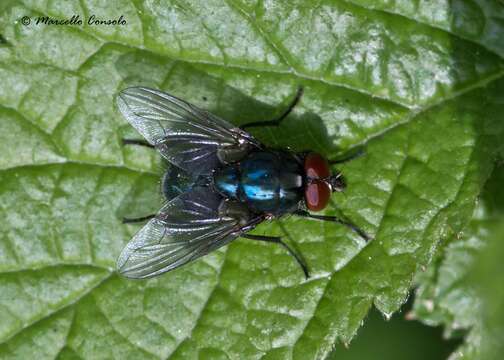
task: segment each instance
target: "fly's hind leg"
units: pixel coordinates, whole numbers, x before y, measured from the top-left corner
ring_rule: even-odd
[[[144,222],[151,219],[155,217],[155,215],[153,214],[142,217],[134,218],[123,218],[122,221],[123,224],[131,223]]]
[[[147,147],[152,148],[156,148],[145,140],[133,139],[124,139],[123,137],[122,142],[122,144],[125,145],[135,145]]]
[[[281,245],[288,251],[291,256],[293,256],[302,269],[303,272],[307,280],[309,277],[309,273],[308,268],[306,264],[302,258],[290,247],[286,243],[282,241],[281,237],[263,236],[259,235],[247,234],[242,234],[241,237],[252,240],[276,243]]]
[[[284,119],[290,114],[294,107],[298,104],[301,97],[303,93],[303,87],[299,86],[296,95],[287,108],[278,118],[272,120],[266,121],[259,121],[247,123],[239,127],[243,130],[247,128],[255,127],[272,126],[279,126]]]

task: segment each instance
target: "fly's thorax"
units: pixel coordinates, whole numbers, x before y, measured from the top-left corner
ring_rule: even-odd
[[[240,176],[238,168],[235,164],[231,164],[222,167],[214,172],[213,179],[214,187],[224,196],[228,198],[237,199],[238,197],[238,191],[240,187]]]
[[[226,165],[214,172],[214,186],[224,197],[235,199],[245,204],[258,213],[266,213],[279,215],[296,209],[303,196],[303,171],[302,167],[295,157],[288,152],[274,151],[257,151],[250,154],[241,161],[234,164]]]

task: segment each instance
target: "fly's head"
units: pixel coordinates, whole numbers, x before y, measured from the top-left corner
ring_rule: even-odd
[[[304,169],[306,178],[306,182],[304,192],[305,202],[309,210],[314,211],[321,211],[327,206],[332,192],[341,192],[345,189],[346,185],[341,173],[337,172],[331,175],[331,173],[327,159],[318,153],[311,152],[306,155],[304,162]]]

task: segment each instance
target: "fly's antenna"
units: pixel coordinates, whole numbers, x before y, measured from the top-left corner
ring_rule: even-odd
[[[343,192],[346,187],[346,184],[343,178],[341,173],[337,172],[333,175],[329,176],[326,180],[329,184],[333,192]]]

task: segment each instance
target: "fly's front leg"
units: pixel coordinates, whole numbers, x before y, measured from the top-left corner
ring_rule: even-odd
[[[270,126],[278,126],[281,124],[282,120],[286,118],[290,114],[294,107],[298,104],[301,97],[303,93],[303,87],[299,86],[295,98],[291,102],[285,111],[277,118],[272,120],[266,121],[260,121],[252,122],[245,124],[240,127],[243,130],[247,128],[255,127]]]
[[[342,164],[360,157],[366,152],[362,148],[358,150],[358,151],[354,153],[339,159],[329,160],[328,163],[332,165],[337,164]]]
[[[276,243],[281,245],[288,251],[291,256],[293,256],[302,269],[307,280],[309,277],[309,273],[308,268],[306,264],[302,258],[290,247],[286,243],[282,241],[281,237],[264,236],[260,235],[246,234],[242,234],[241,237],[252,240],[267,242]]]
[[[122,144],[125,145],[135,145],[142,146],[150,148],[156,148],[145,140],[131,139],[122,139]]]
[[[341,224],[347,227],[355,232],[367,242],[372,239],[372,238],[357,226],[347,221],[340,219],[336,216],[332,216],[314,215],[304,210],[296,210],[293,214],[298,216],[317,220],[333,222]]]

